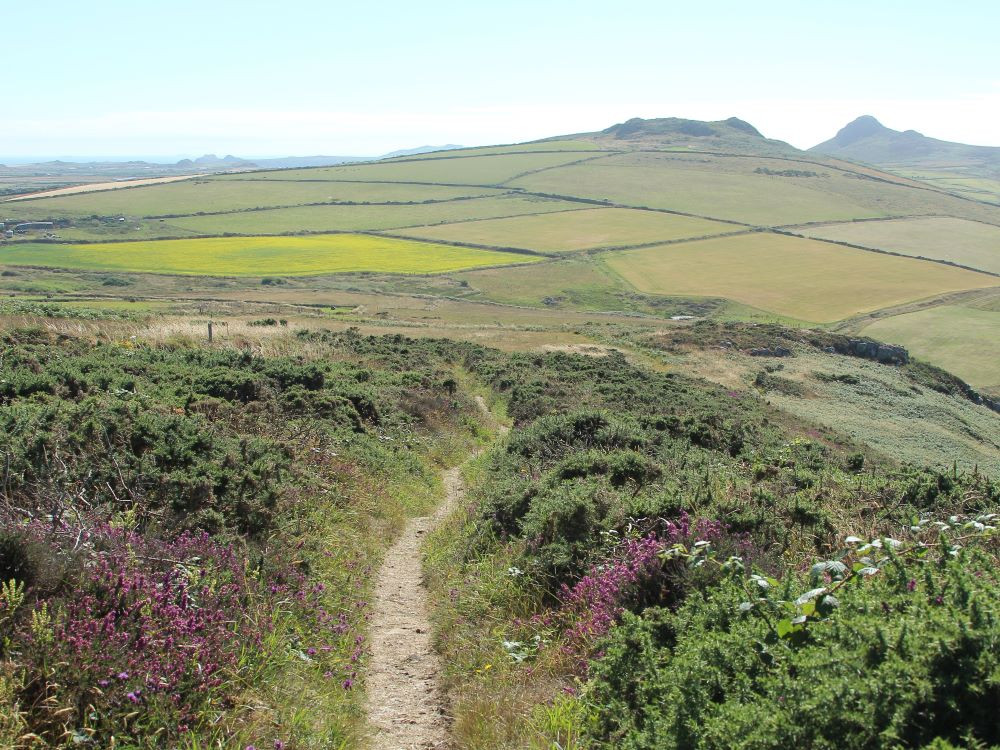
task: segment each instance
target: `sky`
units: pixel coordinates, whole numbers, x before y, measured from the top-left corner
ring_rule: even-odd
[[[254,157],[297,155],[371,155],[428,144],[486,145],[601,129],[632,117],[743,118],[769,136],[805,148],[823,141],[860,114],[873,114],[889,127],[962,142],[1000,147],[1000,46],[1000,4],[995,1],[837,0],[672,2],[637,0],[627,3],[550,0],[486,2],[287,0],[281,3],[252,0],[89,0],[1,0],[0,157],[181,157],[212,153]]]

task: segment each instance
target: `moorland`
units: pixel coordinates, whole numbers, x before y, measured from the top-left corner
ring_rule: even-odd
[[[384,707],[370,704],[396,651],[422,635],[432,667],[418,678],[402,664],[396,681],[432,695],[431,713],[391,716],[413,742],[442,737],[457,748],[992,748],[1000,745],[995,716],[1000,628],[997,521],[1000,510],[1000,204],[940,182],[791,148],[738,119],[707,123],[667,117],[523,144],[435,152],[343,166],[201,175],[173,183],[0,202],[1,221],[53,223],[0,244],[0,520],[0,745],[22,748],[384,747]],[[384,560],[423,571],[414,624],[385,633],[394,600]]]

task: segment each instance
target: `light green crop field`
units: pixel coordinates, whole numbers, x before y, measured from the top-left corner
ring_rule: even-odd
[[[977,200],[1000,204],[1000,180],[969,176],[958,172],[911,169],[904,166],[893,170],[897,173],[926,183],[937,188],[944,189]]]
[[[847,242],[909,255],[945,260],[986,271],[1000,274],[1000,227],[953,218],[920,218],[883,221],[874,221],[827,225],[806,228],[802,231],[809,236]]]
[[[996,286],[995,277],[927,262],[768,233],[749,235],[697,241],[655,248],[609,253],[602,256],[606,264],[641,291],[655,294],[724,297],[768,311],[814,323],[834,322],[849,316],[950,291]]]
[[[546,252],[563,252],[594,248],[632,245],[720,234],[741,229],[739,226],[665,213],[627,209],[599,208],[503,219],[479,220],[431,227],[411,228],[399,232],[409,236],[492,246],[523,248]]]
[[[244,174],[214,178],[218,181],[241,183],[246,182],[276,180],[341,180],[433,183],[471,185],[499,185],[522,173],[561,165],[589,157],[588,153],[565,152],[560,153],[501,153],[477,156],[453,156],[446,152],[422,159],[402,160],[331,167]]]
[[[670,209],[711,217],[769,226],[917,214],[943,214],[983,220],[996,215],[995,209],[932,190],[876,178],[862,167],[849,174],[825,165],[766,157],[727,157],[693,153],[628,153],[601,157],[585,163],[545,171],[511,181],[510,185],[541,192],[608,200],[626,205]],[[807,177],[757,173],[757,169],[775,172],[813,172],[816,176]]]
[[[834,220],[883,215],[845,196],[834,195],[815,189],[814,185],[826,178],[787,178],[743,172],[725,172],[693,167],[708,159],[664,154],[631,154],[609,157],[530,175],[512,181],[511,185],[535,191],[578,196],[637,206],[668,209],[754,224],[778,225],[820,220]]]
[[[192,275],[243,276],[278,275],[315,275],[346,272],[367,271],[408,274],[425,274],[479,267],[534,262],[540,259],[532,256],[480,250],[398,239],[346,234],[290,237],[207,238],[81,245],[34,244],[21,243],[0,249],[0,263],[77,269],[131,271]]]
[[[578,204],[549,199],[507,195],[428,204],[408,205],[308,206],[144,221],[141,229],[153,237],[179,237],[231,233],[252,235],[297,232],[348,231],[377,230],[474,219],[558,211],[576,208]],[[60,236],[89,240],[91,235],[60,231]],[[129,230],[123,230],[122,238],[128,238]],[[108,238],[106,233],[95,238]],[[108,232],[101,226],[100,231]]]
[[[862,332],[877,339],[905,346],[915,355],[931,363],[944,367],[976,387],[995,389],[1000,387],[1000,312],[955,306],[940,306],[879,320],[867,326]]]
[[[499,195],[502,191],[485,188],[457,188],[442,186],[399,185],[317,182],[289,182],[271,183],[263,181],[212,179],[198,179],[167,184],[21,201],[4,207],[4,211],[32,219],[90,216],[153,216],[189,214],[335,201],[376,202],[418,202],[430,200],[447,200],[459,197]]]

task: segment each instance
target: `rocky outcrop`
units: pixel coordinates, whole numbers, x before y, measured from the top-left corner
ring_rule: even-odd
[[[776,347],[758,348],[754,348],[749,351],[749,355],[756,357],[788,357],[793,356],[792,351],[787,348],[780,346],[774,346]]]
[[[847,344],[850,351],[842,353],[877,361],[884,364],[902,365],[909,362],[909,355],[906,349],[900,346],[882,343],[868,340],[854,339],[848,339]]]

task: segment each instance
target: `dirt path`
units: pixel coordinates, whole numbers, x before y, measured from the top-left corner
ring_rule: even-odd
[[[370,639],[371,657],[367,682],[369,724],[373,731],[372,746],[375,750],[421,750],[448,747],[449,725],[446,696],[440,684],[441,663],[433,649],[426,588],[423,579],[421,561],[421,545],[426,535],[457,507],[465,493],[459,466],[443,472],[445,498],[432,515],[411,519],[399,538],[388,551],[376,581]],[[495,424],[494,418],[481,397],[475,397],[478,408]],[[505,426],[497,425],[501,435],[507,431]]]
[[[372,747],[378,750],[413,750],[446,747],[448,732],[445,697],[439,684],[440,662],[432,647],[426,588],[422,579],[420,546],[425,536],[457,503],[464,492],[458,467],[445,471],[443,478],[447,497],[433,515],[412,519],[400,537],[388,551],[376,582],[370,644],[372,652],[368,682],[368,717],[375,736]]]

